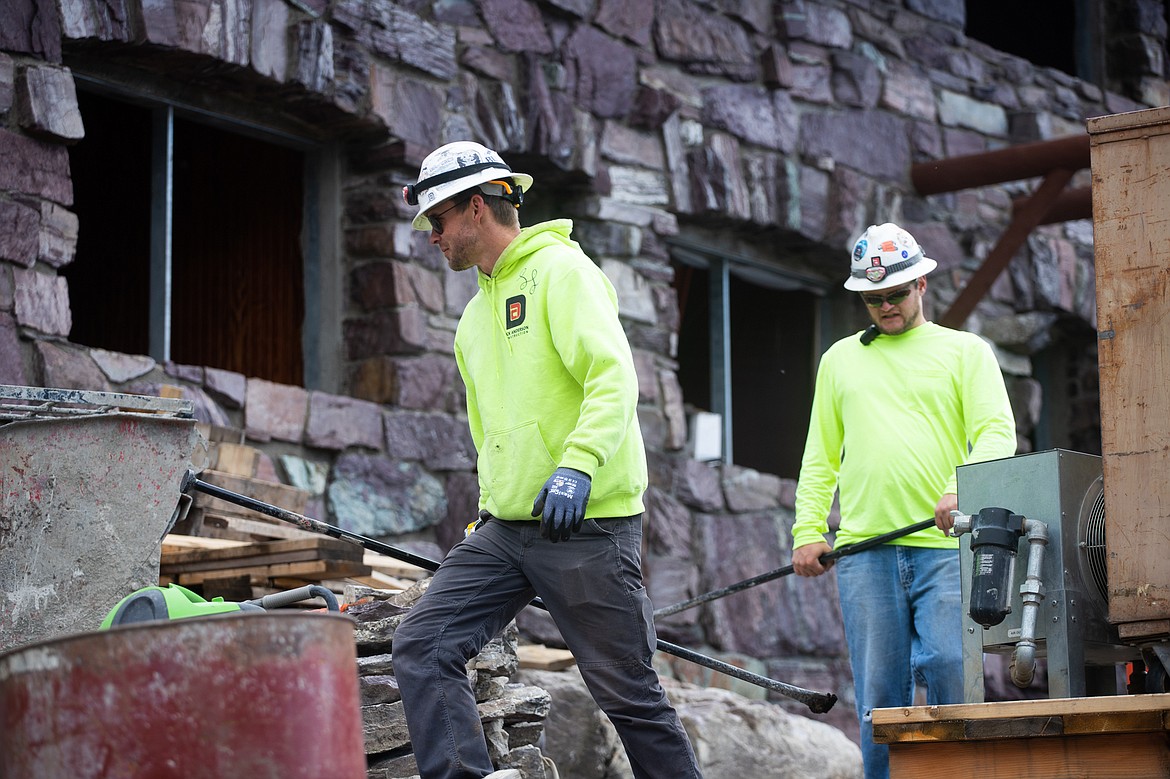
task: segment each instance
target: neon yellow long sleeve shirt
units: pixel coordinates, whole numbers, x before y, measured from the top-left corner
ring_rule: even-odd
[[[880,336],[869,345],[861,345],[857,334],[836,342],[823,356],[817,374],[811,419],[796,494],[793,548],[824,540],[834,492],[839,488],[841,523],[835,539],[838,546],[870,538],[931,517],[942,494],[955,492],[955,469],[958,465],[1012,456],[1016,447],[1014,419],[999,366],[989,346],[978,336],[928,322],[898,336]],[[955,548],[959,542],[930,527],[892,542],[914,547]]]
[[[647,486],[646,460],[637,415],[638,384],[631,351],[619,318],[616,292],[609,280],[570,237],[572,222],[556,220],[524,228],[502,253],[489,276],[478,273],[479,291],[466,307],[456,330],[455,357],[466,387],[469,427],[476,448],[481,508],[505,520],[531,520],[532,501],[555,468],[564,466],[584,472],[593,479],[586,517],[630,516],[643,512],[642,494]]]

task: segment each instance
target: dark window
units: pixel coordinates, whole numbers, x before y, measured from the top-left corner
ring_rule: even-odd
[[[172,207],[170,219],[171,282],[152,276],[151,239],[167,229],[167,220],[158,217],[157,177],[166,177],[165,166],[151,161],[158,130],[154,110],[82,91],[78,98],[87,135],[69,152],[80,231],[76,259],[62,271],[69,282],[74,342],[134,354],[150,354],[150,328],[159,329],[159,310],[151,311],[151,288],[162,284],[171,299],[164,356],[179,363],[221,368],[286,384],[304,384],[302,321],[304,317],[303,263],[301,246],[304,156],[301,152],[176,116],[173,125]]]
[[[85,128],[85,138],[70,149],[70,167],[74,190],[74,209],[80,220],[75,260],[60,272],[68,280],[72,321],[71,341],[122,353],[149,354],[150,229],[151,217],[151,112],[147,109],[99,98],[79,91],[78,100]]]
[[[1021,57],[1040,67],[1051,67],[1087,80],[1094,80],[1091,73],[1084,72],[1078,65],[1078,47],[1084,45],[1080,37],[1087,29],[1089,22],[1079,0],[966,0],[966,34],[998,50]]]
[[[724,461],[789,478],[797,478],[807,430],[812,397],[818,297],[806,288],[787,289],[779,270],[773,276],[757,267],[747,272],[733,268],[729,273],[725,308],[719,296],[711,297],[712,277],[723,260],[714,259],[705,267],[675,262],[675,285],[679,300],[681,318],[678,353],[678,376],[687,405],[696,409],[713,411],[730,417],[731,452],[724,452]],[[712,388],[728,376],[729,409],[714,408],[720,404]],[[722,327],[727,327],[726,350],[710,336]]]

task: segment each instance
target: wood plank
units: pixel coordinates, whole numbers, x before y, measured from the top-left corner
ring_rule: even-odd
[[[234,493],[289,511],[300,514],[305,512],[310,492],[289,485],[253,478],[248,478],[215,470],[205,470],[199,477],[204,481]],[[224,514],[235,514],[251,518],[266,515],[196,490],[192,490],[193,506],[207,509]]]
[[[215,549],[236,546],[248,546],[250,542],[185,535],[172,533],[165,536],[162,545],[163,555],[172,554],[193,549]]]
[[[397,560],[381,553],[370,551],[366,551],[362,558],[363,562],[375,570],[393,577],[417,580],[424,578],[432,574],[427,569],[405,562]]]
[[[224,442],[242,444],[245,439],[245,434],[242,429],[233,427],[209,424],[210,423],[197,423],[197,429],[209,443],[215,443]]]
[[[1095,714],[1128,711],[1161,711],[1170,709],[1170,693],[1138,695],[1098,696],[1061,699],[1046,699],[896,708],[881,708],[873,710],[873,721],[875,725],[903,722],[928,722],[943,719],[983,719],[1040,716],[1062,716],[1070,714]]]
[[[351,559],[347,560],[319,554],[316,549],[306,549],[271,554],[251,555],[239,558],[217,559],[185,563],[172,563],[160,564],[160,573],[173,574],[191,573],[201,571],[221,571],[244,567],[254,568],[259,567],[273,567],[286,564],[305,562],[340,560],[351,562],[360,562]]]
[[[1170,729],[1170,694],[1123,696],[1100,696],[1088,698],[1018,701],[895,709],[876,709],[873,713],[873,738],[879,743],[941,742],[1070,736],[1086,734],[1134,732],[1165,732]]]
[[[324,580],[369,575],[370,569],[360,563],[348,560],[313,560],[307,561],[261,566],[221,569],[210,571],[192,571],[178,574],[178,584],[185,586],[192,586],[202,583],[205,579],[229,576],[248,576],[250,583],[254,586],[264,585],[270,580],[295,579],[301,582],[318,582]]]
[[[251,519],[240,516],[224,515],[208,511],[204,515],[204,527],[223,527],[235,533],[247,535],[254,541],[280,539],[299,539],[317,537],[324,537],[320,534],[305,530],[286,522],[261,518]]]
[[[254,447],[236,443],[224,442],[217,442],[212,445],[213,467],[215,471],[251,479],[255,477],[260,458],[260,451]]]
[[[200,585],[207,579],[226,575],[237,576],[247,576],[249,582],[254,588],[266,586],[269,582],[268,567],[261,566],[253,569],[244,568],[176,574],[171,575],[167,578],[177,584],[187,587],[195,587]]]
[[[890,747],[890,774],[897,779],[936,779],[941,776],[987,779],[1068,779],[1088,777],[1095,779],[1146,779],[1170,776],[1170,749],[1163,734],[1108,734],[1110,735],[964,742],[897,744]]]
[[[375,589],[393,592],[403,592],[416,582],[406,579],[402,579],[387,575],[377,570],[373,570],[370,574],[358,576],[349,576],[343,581],[322,580],[323,586],[329,586],[336,591],[343,591],[345,583],[358,584]]]
[[[304,578],[311,575],[313,581],[318,582],[323,579],[334,578],[342,578],[350,576],[362,576],[370,574],[370,569],[362,563],[349,560],[320,560],[309,563],[299,563],[281,564],[269,566],[269,576],[274,580],[282,577],[295,578]]]
[[[516,648],[520,667],[541,670],[560,671],[575,665],[575,658],[571,652],[567,650],[540,645],[521,645]]]
[[[234,561],[246,558],[255,558],[297,552],[317,553],[322,557],[353,560],[361,560],[365,551],[358,545],[342,540],[316,534],[308,538],[290,539],[220,547],[216,548],[189,549],[167,556],[163,563],[167,567],[209,562]]]
[[[1110,543],[1106,560],[1110,622],[1119,625],[1131,622],[1152,623],[1166,618],[1170,592],[1170,555],[1165,554],[1165,529],[1170,521],[1170,501],[1151,498],[1151,484],[1159,484],[1170,467],[1170,397],[1164,389],[1170,369],[1170,355],[1165,347],[1166,323],[1170,313],[1170,285],[1165,284],[1165,270],[1170,260],[1170,112],[1164,107],[1096,119],[1089,127],[1091,144],[1102,451],[1106,513],[1105,534]]]

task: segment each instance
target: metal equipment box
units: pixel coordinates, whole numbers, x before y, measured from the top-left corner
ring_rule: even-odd
[[[1057,449],[961,466],[957,469],[958,509],[966,515],[994,506],[1046,524],[1049,533],[1041,568],[1043,595],[1035,628],[1036,657],[1047,658],[1049,698],[1063,698],[1118,693],[1117,665],[1139,658],[1138,650],[1120,644],[1115,627],[1108,622],[1107,585],[1105,578],[1104,508],[1101,457]],[[964,609],[963,621],[964,701],[975,704],[984,700],[983,653],[1011,654],[1021,637],[1022,602],[1018,593],[1026,577],[1030,542],[1025,535],[1019,542],[1011,590],[1012,609],[1003,622],[986,630],[967,613],[971,598],[972,566],[971,533],[959,537]]]

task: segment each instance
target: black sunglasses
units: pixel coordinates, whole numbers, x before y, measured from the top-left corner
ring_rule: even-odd
[[[473,195],[468,196],[457,200],[449,207],[440,213],[432,215],[428,215],[427,219],[430,223],[433,232],[438,235],[443,235],[443,230],[442,219],[447,214],[459,207],[468,203]]]
[[[884,295],[880,294],[872,294],[862,293],[861,296],[864,302],[871,307],[880,307],[886,303],[893,305],[897,305],[904,301],[914,289],[914,285],[911,285]]]

